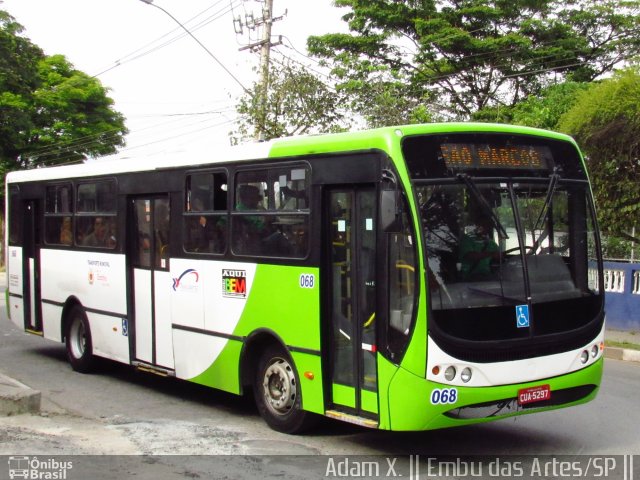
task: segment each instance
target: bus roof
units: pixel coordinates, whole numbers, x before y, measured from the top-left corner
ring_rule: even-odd
[[[188,154],[177,156],[162,155],[142,158],[123,158],[111,160],[91,160],[81,164],[21,170],[8,173],[6,179],[7,183],[62,179],[67,178],[101,176],[122,173],[165,169],[175,167],[198,167],[235,161],[277,158],[330,153],[363,151],[377,149],[389,152],[406,136],[425,134],[465,132],[491,132],[536,135],[573,142],[571,137],[551,131],[519,126],[487,123],[431,123],[389,127],[351,132],[290,137],[232,147],[228,146],[213,146],[209,158],[194,158]]]

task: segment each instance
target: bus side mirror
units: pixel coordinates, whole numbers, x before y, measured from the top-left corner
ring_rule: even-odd
[[[380,209],[380,218],[381,228],[388,233],[400,233],[401,227],[400,214],[398,202],[398,190],[381,190]]]

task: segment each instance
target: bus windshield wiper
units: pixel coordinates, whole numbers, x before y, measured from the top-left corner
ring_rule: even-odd
[[[550,177],[550,180],[545,199],[542,209],[537,220],[534,225],[533,231],[535,232],[541,225],[541,222],[543,222],[551,203],[559,178],[559,174],[554,172]]]
[[[499,219],[478,188],[475,182],[466,174],[458,174],[457,176],[467,187],[472,193],[481,206],[485,213],[490,217],[500,236],[504,239],[508,239],[509,237]]]

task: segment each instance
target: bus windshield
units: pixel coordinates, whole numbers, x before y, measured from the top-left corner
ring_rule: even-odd
[[[435,328],[451,337],[474,341],[508,340],[569,331],[590,323],[601,311],[602,301],[598,286],[598,254],[595,222],[587,180],[565,179],[556,172],[579,171],[564,155],[560,163],[550,149],[537,144],[536,151],[545,152],[543,163],[507,169],[492,164],[490,176],[475,164],[469,176],[462,161],[439,170],[440,178],[419,179],[420,171],[429,173],[428,167],[413,173],[426,250],[431,310]],[[517,309],[527,306],[526,326],[515,321]]]

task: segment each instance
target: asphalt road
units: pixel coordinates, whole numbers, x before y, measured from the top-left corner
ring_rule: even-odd
[[[296,455],[285,463],[285,475],[295,479],[297,469],[302,469],[300,478],[307,478],[304,470],[311,456],[332,455],[432,456],[437,455],[627,455],[640,454],[640,407],[640,364],[607,359],[602,387],[597,400],[579,407],[513,418],[476,426],[417,433],[380,432],[326,420],[313,433],[302,436],[289,436],[272,431],[263,423],[251,401],[177,380],[140,373],[127,366],[104,361],[97,373],[84,375],[73,372],[66,362],[64,346],[21,332],[10,323],[3,311],[0,315],[0,371],[41,392],[43,396],[43,414],[0,418],[0,455],[215,455],[232,455],[223,457],[229,478],[268,478],[280,476],[283,462],[272,464],[267,456],[247,466],[237,466],[241,455]],[[139,478],[200,478],[197,463],[206,457],[168,457],[161,461],[125,456],[127,468]],[[114,478],[107,466],[95,478]],[[94,465],[107,461],[98,456]],[[0,479],[5,474],[0,465]]]

